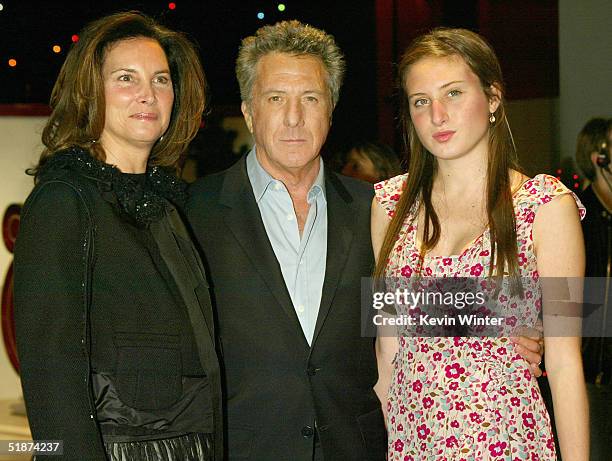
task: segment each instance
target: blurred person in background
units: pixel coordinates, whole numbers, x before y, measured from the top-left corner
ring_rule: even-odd
[[[374,183],[396,176],[402,172],[400,162],[395,152],[388,146],[381,143],[373,142],[361,141],[353,144],[347,149],[338,153],[333,159],[333,163],[335,167],[341,174]]]
[[[598,300],[603,300],[590,315],[586,312],[582,352],[591,412],[591,445],[592,459],[607,459],[609,442],[612,435],[612,423],[609,416],[612,411],[612,341],[610,337],[612,321],[610,276],[612,263],[612,174],[610,168],[610,157],[612,150],[612,119],[594,118],[587,122],[578,135],[576,153],[576,162],[590,183],[579,195],[588,212],[582,224],[585,239],[586,261],[586,277],[585,288]]]

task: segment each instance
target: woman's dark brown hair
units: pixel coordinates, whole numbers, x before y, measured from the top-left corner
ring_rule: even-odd
[[[76,146],[88,149],[95,158],[105,161],[104,149],[97,141],[102,133],[105,122],[105,104],[102,68],[105,56],[111,46],[119,41],[141,37],[150,38],[158,42],[166,54],[173,84],[174,98],[170,123],[163,137],[153,146],[149,159],[149,164],[177,168],[181,156],[199,129],[206,99],[206,83],[197,50],[192,42],[181,33],[170,30],[160,25],[149,17],[137,12],[123,12],[104,17],[88,24],[79,35],[79,41],[73,45],[61,69],[51,95],[50,103],[52,113],[43,131],[42,140],[45,147],[41,155],[36,171],[57,151]]]
[[[384,239],[375,270],[375,277],[383,277],[389,256],[398,238],[402,226],[409,212],[418,201],[424,212],[424,225],[421,258],[436,245],[440,237],[440,223],[431,201],[433,183],[437,170],[435,158],[423,145],[418,137],[410,116],[407,91],[405,87],[407,74],[412,65],[423,58],[457,56],[464,60],[474,74],[479,78],[483,90],[488,99],[499,97],[499,106],[495,112],[495,122],[491,124],[489,129],[486,206],[492,248],[489,276],[501,277],[505,271],[513,277],[513,287],[518,281],[518,261],[516,251],[516,231],[511,188],[510,169],[520,170],[504,108],[504,89],[500,64],[492,49],[482,37],[468,30],[439,28],[415,39],[405,52],[399,66],[399,78],[402,91],[401,104],[401,114],[405,141],[407,148],[408,179],[394,216],[391,221]],[[499,96],[493,94],[492,87],[498,90]]]

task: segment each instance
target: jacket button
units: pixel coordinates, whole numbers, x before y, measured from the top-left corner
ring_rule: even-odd
[[[314,431],[312,427],[310,426],[304,426],[301,431],[302,434],[304,438],[312,438],[313,434],[314,436]]]
[[[308,375],[311,376],[317,375],[316,374],[318,370],[316,367],[310,366],[312,367],[308,367],[307,372]]]

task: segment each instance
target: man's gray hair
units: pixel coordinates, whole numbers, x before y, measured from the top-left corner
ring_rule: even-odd
[[[294,20],[290,20],[262,27],[252,36],[246,37],[242,42],[236,63],[236,74],[240,87],[241,99],[245,102],[250,103],[257,70],[257,64],[262,57],[270,53],[284,53],[296,56],[307,55],[319,58],[327,72],[327,82],[333,108],[338,100],[345,69],[344,56],[332,36],[321,30]]]

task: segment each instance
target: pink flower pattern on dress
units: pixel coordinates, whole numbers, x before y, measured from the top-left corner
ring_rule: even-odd
[[[425,460],[432,461],[493,459],[497,461],[533,460],[548,461],[556,460],[555,448],[549,419],[535,379],[529,371],[528,365],[516,352],[508,337],[418,337],[400,336],[398,353],[394,363],[394,372],[388,396],[389,461]],[[521,277],[537,282],[538,277],[532,239],[532,227],[539,207],[561,195],[572,194],[577,202],[581,219],[586,211],[574,194],[555,178],[547,175],[538,175],[523,184],[513,197],[517,230],[517,246]],[[461,255],[443,256],[425,256],[421,274],[426,277],[487,277],[490,263],[490,247],[489,232],[485,230]],[[402,227],[389,261],[387,277],[410,277],[418,271],[419,251],[416,245],[416,216],[409,214]],[[508,329],[520,325],[533,325],[541,309],[540,292],[529,286],[524,300],[518,301],[502,289],[500,298],[512,313],[507,323]],[[375,185],[376,198],[391,218],[406,182],[407,175],[401,175]],[[413,312],[426,314],[427,306],[419,306]],[[494,282],[480,282],[489,285],[493,288]]]

